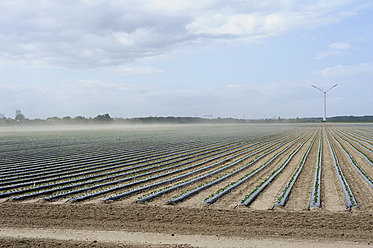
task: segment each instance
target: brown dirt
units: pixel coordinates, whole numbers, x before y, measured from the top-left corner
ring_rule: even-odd
[[[251,206],[251,208],[260,210],[271,209],[279,196],[290,179],[292,175],[298,166],[303,156],[306,152],[311,142],[313,137],[307,141],[302,147],[293,157],[283,170],[267,187],[263,193],[261,193]],[[282,164],[288,157],[298,146],[302,142],[298,142],[293,148],[282,160],[278,162],[276,166],[271,172],[280,167]]]
[[[250,207],[233,208],[245,195],[281,164],[296,146],[280,156],[267,168],[208,207],[200,203],[205,197],[264,163],[273,153],[254,164],[251,168],[206,190],[182,203],[175,206],[164,205],[164,200],[195,185],[191,185],[146,204],[131,204],[133,200],[147,192],[143,192],[110,204],[103,204],[101,200],[102,196],[78,204],[66,203],[62,200],[50,203],[39,201],[40,197],[22,202],[5,202],[5,198],[0,200],[0,247],[131,247],[276,247],[280,246],[293,247],[314,247],[320,245],[324,247],[368,247],[373,241],[373,190],[359,175],[337,143],[329,135],[339,160],[340,165],[360,207],[348,213],[344,201],[344,196],[334,167],[331,153],[324,133],[323,138],[323,150],[321,186],[321,203],[323,208],[310,211],[306,210],[309,203],[317,157],[318,140],[316,140],[285,208],[269,210],[296,168],[309,144],[309,140],[287,166]],[[373,169],[360,155],[339,138],[348,151],[372,178]]]
[[[214,204],[209,206],[211,208],[223,209],[227,207],[231,209],[238,205],[245,196],[247,194],[252,191],[255,187],[272,173],[272,171],[279,167],[285,160],[290,154],[292,149],[297,146],[300,142],[297,142],[290,149],[286,151],[274,160],[265,168],[261,171],[243,183],[239,186],[235,188],[228,194],[225,195]],[[251,168],[242,173],[235,178],[234,178],[229,182],[224,184],[226,185],[237,180],[246,174],[261,166],[270,159],[277,153],[289,145],[291,142],[285,144],[275,151],[268,155],[263,158],[251,166]],[[257,209],[261,210],[268,209],[273,205],[274,200],[273,199],[269,200],[265,200],[265,205],[259,203],[259,207],[255,207],[252,209]],[[254,205],[260,198],[261,194],[255,202],[254,200]],[[211,192],[216,192],[219,188],[218,188]],[[249,207],[251,208],[254,206],[252,205]]]
[[[332,140],[333,146],[339,149],[335,149],[336,154],[338,158],[341,168],[346,180],[350,187],[354,196],[359,207],[366,210],[373,210],[373,190],[366,182],[363,178],[353,166],[349,159],[347,154],[343,150],[336,141]],[[347,149],[347,144],[344,144],[344,146],[352,156],[356,158],[356,157],[360,156],[356,152],[351,149]]]
[[[313,182],[315,172],[316,168],[317,155],[319,142],[319,135],[315,141],[309,153],[304,165],[292,190],[287,203],[286,202],[285,208],[291,210],[304,210],[308,209],[312,192]],[[307,150],[309,145],[305,144]],[[299,151],[302,155],[303,157],[303,152]]]
[[[0,232],[9,229],[20,232],[18,238],[0,235],[2,244],[8,244],[13,247],[31,244],[28,248],[39,244],[43,247],[52,247],[50,243],[54,244],[62,242],[64,247],[72,247],[77,244],[86,247],[94,245],[98,247],[100,243],[104,241],[97,236],[97,239],[74,239],[77,233],[87,231],[87,238],[90,232],[109,231],[151,233],[159,233],[166,236],[179,235],[194,235],[210,237],[251,239],[258,240],[272,239],[281,242],[292,240],[309,241],[316,240],[333,244],[340,242],[347,244],[357,242],[361,245],[368,245],[373,239],[373,228],[372,213],[362,211],[350,213],[336,213],[304,211],[291,212],[275,211],[262,211],[245,209],[227,210],[219,210],[204,208],[200,209],[196,208],[158,207],[145,205],[99,204],[66,204],[62,205],[18,203],[2,203],[0,207]],[[35,236],[34,238],[22,236],[25,228],[38,229],[41,233],[53,230],[78,230],[71,233],[70,240],[40,239],[46,235]],[[142,247],[138,242],[133,247]],[[121,242],[122,247],[127,247],[125,243]],[[187,244],[174,244],[169,245],[189,245]],[[172,247],[183,247],[181,246],[168,246]],[[151,246],[157,245],[154,242]]]
[[[321,186],[320,184],[321,190],[321,204],[322,208],[333,212],[346,211],[345,198],[339,181],[337,176],[337,172],[335,168],[332,156],[327,139],[326,140],[325,132],[323,132],[322,149],[322,157]]]

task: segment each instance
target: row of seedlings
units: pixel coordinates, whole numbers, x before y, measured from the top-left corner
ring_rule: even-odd
[[[74,151],[64,155],[52,156],[48,153],[48,157],[45,157],[46,152],[42,153],[39,158],[29,158],[25,161],[17,162],[13,161],[9,162],[13,165],[11,168],[7,167],[0,167],[0,170],[3,171],[7,169],[15,169],[20,171],[29,170],[35,168],[39,168],[43,166],[55,165],[55,164],[63,162],[68,164],[69,163],[76,163],[82,160],[86,161],[91,160],[95,160],[108,157],[125,156],[130,156],[145,150],[145,148],[139,149],[140,148],[128,150],[123,151],[123,147],[120,151],[97,151],[85,152],[83,153]],[[152,148],[147,148],[148,152]],[[42,160],[43,165],[39,165]],[[63,161],[60,160],[63,159]]]
[[[335,141],[339,144],[340,147],[347,156],[348,156],[349,160],[353,166],[363,178],[369,185],[369,186],[373,188],[373,181],[366,173],[358,164],[354,158],[352,156],[346,149],[339,140],[334,137],[332,133],[331,135]],[[358,150],[347,141],[339,136],[339,137],[345,141],[354,149],[363,156],[366,156]],[[369,160],[367,160],[372,166],[373,166]]]
[[[85,161],[71,165],[66,168],[61,167],[59,168],[55,168],[51,171],[47,172],[49,170],[43,169],[42,171],[38,170],[34,174],[30,174],[11,177],[9,175],[3,176],[7,179],[0,179],[0,182],[4,182],[7,183],[11,180],[15,181],[19,183],[22,179],[26,178],[28,180],[37,180],[45,178],[52,177],[57,175],[61,175],[64,171],[66,176],[66,174],[76,173],[95,170],[91,173],[95,173],[100,169],[106,170],[109,166],[112,170],[123,166],[127,166],[128,163],[132,162],[135,164],[144,159],[148,159],[148,161],[152,161],[156,159],[163,159],[168,156],[174,156],[179,154],[183,154],[190,151],[199,151],[200,147],[193,147],[189,150],[185,150],[185,146],[184,148],[173,149],[169,152],[165,152],[145,153],[148,155],[144,157],[143,155],[135,156],[131,156],[129,160],[127,157],[116,160],[108,160],[105,164],[102,160]],[[0,186],[4,184],[0,183]]]
[[[49,160],[45,156],[46,153],[42,153],[42,155],[40,155],[40,159],[41,157],[43,162]],[[19,154],[19,143],[17,143],[17,149],[15,149],[17,152],[16,156],[13,157],[18,158],[22,157],[23,156],[18,156]],[[176,144],[176,145],[180,146],[184,146],[187,144],[185,144],[186,142],[181,143],[183,144]],[[31,159],[29,155],[27,158],[27,161],[32,161],[32,157]],[[208,141],[204,141],[205,145],[209,142],[211,143],[211,139]],[[171,144],[168,145],[172,146],[175,146],[175,143]],[[51,155],[49,151],[48,153],[48,157],[52,157],[49,155]],[[153,148],[157,148],[157,146],[155,144]],[[22,164],[22,168],[26,167],[24,166],[26,165]],[[71,151],[74,152],[75,152],[76,149],[75,149]],[[80,146],[82,143],[83,142],[79,142]],[[52,144],[47,147],[50,147],[54,144]],[[131,148],[133,144],[134,143],[131,143]],[[220,142],[223,139],[219,139]],[[122,146],[123,145],[122,142],[120,145]],[[40,160],[39,160],[35,162],[40,162]],[[12,164],[14,164],[14,161],[12,161]],[[148,144],[149,142],[147,141],[146,143]],[[127,143],[124,144],[125,145],[127,146]],[[118,147],[116,150],[117,150],[120,148]],[[112,140],[109,141],[112,143]],[[69,155],[71,154],[73,153],[69,153]],[[198,142],[193,142],[196,143]],[[99,149],[94,149],[97,150]],[[201,143],[200,141],[199,143]],[[29,147],[28,145],[27,147]],[[107,148],[106,150],[108,150]],[[65,155],[64,157],[66,157]],[[67,157],[66,159],[68,159]],[[34,142],[33,143],[34,145]],[[105,146],[106,148],[106,145]],[[34,168],[34,165],[33,166]]]
[[[340,167],[338,159],[336,155],[332,144],[329,138],[328,132],[329,131],[325,132],[326,136],[332,156],[334,164],[334,166],[337,172],[337,176],[340,182],[345,198],[345,202],[346,208],[348,208],[350,212],[352,207],[358,207],[357,203],[349,186],[346,180]]]
[[[272,153],[289,142],[293,141],[295,138],[294,139],[283,141],[285,142],[276,142],[276,143],[266,147],[249,155],[246,159],[250,157],[258,154],[266,150],[270,149],[270,150],[256,157],[248,163],[240,167],[215,178],[198,186],[188,190],[180,194],[175,196],[167,201],[168,204],[175,204],[188,198],[208,188],[212,187],[212,186],[225,180],[230,177],[231,177],[248,168],[256,162],[260,160],[262,158]],[[238,164],[238,163],[243,161],[244,160],[240,160],[233,164],[234,165]],[[271,148],[274,146],[278,144],[280,143],[280,145],[279,145],[274,148]]]
[[[148,171],[144,173],[139,173],[127,178],[124,178],[103,183],[91,185],[83,188],[76,189],[69,191],[63,192],[44,198],[46,200],[52,200],[63,197],[87,191],[91,191],[96,189],[110,186],[116,184],[122,183],[142,177],[149,176],[144,179],[141,179],[133,182],[122,185],[120,185],[101,190],[96,190],[95,192],[91,193],[84,194],[69,200],[73,201],[77,198],[80,198],[76,201],[87,199],[100,194],[101,191],[106,193],[120,188],[131,187],[129,186],[140,184],[148,181],[157,179],[163,177],[186,170],[190,169],[215,159],[218,157],[224,156],[227,154],[234,153],[240,150],[246,149],[246,146],[242,148],[242,144],[241,146],[233,148],[222,151],[215,152],[199,158],[186,162],[161,169],[153,171]],[[180,167],[197,162],[202,160],[203,162],[193,165],[178,169],[174,169]],[[167,172],[158,175],[150,176],[151,174],[155,174],[159,173],[165,171]],[[221,154],[215,157],[208,159],[209,157],[217,155],[217,154]]]
[[[83,143],[79,143],[71,147],[62,149],[58,149],[59,153],[56,153],[57,148],[53,146],[48,146],[48,149],[44,149],[41,151],[35,148],[28,150],[33,151],[37,150],[38,154],[30,154],[29,151],[26,155],[26,159],[23,155],[25,151],[19,150],[19,145],[18,143],[13,153],[7,153],[7,156],[0,161],[1,164],[0,167],[1,170],[6,169],[17,169],[32,168],[39,165],[40,161],[44,163],[50,164],[59,163],[61,158],[64,160],[76,160],[85,159],[96,155],[100,156],[106,154],[110,154],[114,152],[112,150],[108,151],[102,151],[102,149],[91,149],[95,152],[86,153],[86,149],[85,145],[83,150],[81,147],[85,144]],[[45,157],[47,153],[48,157]]]
[[[281,193],[280,194],[273,206],[272,209],[276,206],[279,206],[284,207],[288,200],[294,185],[302,170],[315,141],[317,137],[318,136],[315,136],[309,146],[306,152],[303,156],[299,164]]]
[[[245,175],[236,181],[229,184],[212,194],[203,201],[204,202],[208,205],[213,203],[215,202],[223,196],[228,193],[233,189],[237,187],[255,175],[261,171],[274,161],[275,159],[288,150],[295,144],[300,141],[303,137],[303,136],[298,138],[286,147],[280,151],[278,152],[271,158],[262,165],[257,168],[249,173]]]
[[[366,143],[371,146],[373,146],[373,140],[372,138],[360,133],[358,133],[354,131],[351,131],[347,133],[351,134],[350,135]]]
[[[120,179],[116,180],[111,180],[118,177],[117,175],[109,177],[110,181],[105,183],[95,184],[89,186],[68,191],[60,192],[56,194],[43,198],[49,201],[86,191],[109,186],[116,184],[122,183],[136,179],[142,177],[148,176],[162,172],[167,170],[166,174],[172,169],[173,169],[202,160],[205,162],[211,161],[207,158],[220,154],[218,157],[225,156],[227,154],[234,153],[238,151],[246,149],[246,147],[239,146],[237,151],[237,147],[216,152],[209,154],[201,158],[198,158],[190,161],[164,168],[152,171],[151,170],[141,169],[133,172],[122,174],[120,175],[122,176],[133,174],[133,176]],[[143,182],[143,180],[133,182],[134,185]],[[148,177],[144,180],[150,180],[155,177]],[[217,158],[215,157],[212,160]],[[100,182],[102,181],[104,180],[100,180]],[[157,178],[159,177],[155,176]]]
[[[43,158],[46,153],[55,155],[56,157],[60,156],[54,151],[58,150],[60,152],[67,149],[61,149],[61,145],[56,145],[55,145],[54,141],[52,144],[45,144],[44,147],[36,146],[34,142],[30,142],[30,145],[25,144],[18,140],[13,146],[12,145],[13,149],[9,150],[5,150],[1,149],[2,153],[7,156],[2,157],[0,163],[0,168],[9,167],[9,164],[16,164],[24,161],[24,157],[19,155],[26,154],[27,156],[27,160],[32,161]],[[68,149],[73,151],[72,155],[76,155],[80,153],[76,151],[77,149]],[[31,150],[32,152],[37,151],[37,154],[30,154]],[[75,148],[79,145],[71,145],[69,145]],[[65,148],[67,146],[62,145]],[[42,149],[43,153],[40,152]]]
[[[73,167],[82,164],[90,162],[102,163],[106,161],[110,161],[123,160],[130,158],[134,158],[143,156],[145,154],[156,154],[157,150],[155,152],[153,148],[144,148],[140,149],[133,149],[128,151],[122,152],[124,151],[112,153],[104,152],[96,152],[94,156],[91,154],[81,154],[72,157],[71,155],[63,157],[63,161],[60,161],[60,157],[51,160],[51,158],[44,158],[34,161],[36,163],[31,166],[25,166],[25,163],[23,163],[18,167],[13,166],[10,168],[1,169],[0,177],[5,177],[2,175],[9,175],[12,173],[18,173],[18,175],[25,172],[32,171],[36,171],[40,172],[41,168],[42,170],[47,171],[46,169],[53,170],[53,168],[61,169],[66,168]],[[170,146],[170,152],[176,148],[174,146]],[[164,147],[162,147],[163,150],[160,150],[159,153],[164,152]],[[30,160],[26,162],[30,163]],[[42,162],[42,165],[39,163]]]
[[[91,194],[84,195],[70,199],[72,201],[80,201],[88,199],[92,197],[108,193],[119,189],[128,188],[138,184],[169,176],[173,174],[179,173],[188,170],[193,169],[191,172],[187,172],[178,176],[177,176],[144,186],[140,186],[139,188],[132,189],[104,199],[104,202],[108,201],[117,200],[123,197],[139,192],[143,190],[173,182],[190,176],[209,169],[214,168],[215,164],[205,166],[199,169],[195,169],[196,168],[204,165],[226,156],[238,152],[233,150],[232,152],[208,159],[194,165],[184,168],[172,171],[169,171],[165,173],[130,183],[122,185],[117,186],[112,188],[105,189],[102,191],[98,191]],[[241,155],[246,152],[242,152]]]
[[[246,150],[245,152],[229,157],[221,161],[208,166],[179,176],[175,178],[165,180],[155,184],[151,184],[147,185],[134,189],[126,191],[110,197],[105,198],[104,201],[105,202],[117,200],[122,198],[144,190],[149,189],[153,187],[169,183],[192,175],[215,167],[229,160],[231,160],[248,152]],[[144,196],[144,199],[141,199],[142,202],[144,202],[158,196],[178,188],[189,184],[202,179],[202,178],[198,177],[190,179],[180,183],[173,186],[169,186],[159,191],[155,191],[149,195]],[[254,150],[265,145],[271,142],[267,142],[251,150]],[[222,167],[220,167],[214,171],[217,173],[223,170]],[[203,178],[208,176],[213,174],[215,172],[213,171],[206,174]]]
[[[231,160],[243,154],[238,154],[230,158],[222,160],[217,163],[215,163],[213,167],[223,164],[222,166],[219,167],[214,170],[199,176],[195,177],[172,186],[168,186],[162,189],[154,191],[150,193],[144,195],[138,198],[135,202],[146,202],[151,200],[162,195],[183,187],[212,176],[233,167],[239,163],[245,160],[274,146],[281,142],[279,141],[272,144],[268,145],[269,142],[264,143],[254,149],[249,150],[245,152],[245,156],[239,159],[238,159],[227,165],[223,165],[229,160]],[[183,194],[177,196],[166,202],[175,203],[193,195],[219,182],[220,178],[225,177],[223,176],[217,178],[187,191]],[[230,173],[226,173],[225,175],[230,174],[236,174],[240,168],[239,168]],[[262,147],[265,146],[265,147],[252,153],[252,151]]]
[[[84,179],[95,177],[97,178],[83,182],[75,183],[77,180],[75,179],[63,182],[64,186],[61,186],[57,184],[52,185],[48,185],[50,188],[43,190],[37,190],[37,192],[27,194],[23,194],[12,198],[14,200],[24,200],[24,199],[40,195],[53,193],[59,191],[64,191],[63,193],[59,193],[58,196],[44,198],[47,200],[55,199],[66,195],[84,191],[112,185],[132,180],[139,177],[142,177],[179,167],[187,163],[183,163],[159,169],[161,166],[154,165],[151,167],[129,171],[131,168],[121,170],[121,173],[116,172],[118,171],[105,173],[105,175],[101,174],[99,178],[96,174],[92,176],[83,178]],[[119,177],[127,176],[132,175],[134,176],[113,180]],[[171,165],[175,162],[169,162],[162,165]],[[132,167],[132,169],[137,168],[144,167],[140,165],[138,166]],[[221,153],[220,148],[213,154]],[[76,190],[69,190],[77,187],[81,187]],[[211,156],[211,153],[206,156],[202,158],[205,158]],[[86,185],[90,185],[87,187],[81,188]],[[109,181],[105,183],[100,183],[104,181]],[[196,159],[192,161],[196,161],[200,159]],[[113,173],[115,175],[108,176]],[[17,191],[12,193],[18,193]],[[195,156],[190,156],[191,158]]]
[[[84,169],[84,170],[77,173],[79,171],[75,171],[74,175],[71,170],[64,173],[59,173],[53,177],[51,175],[43,177],[37,179],[33,178],[32,179],[16,180],[14,185],[8,182],[4,183],[0,183],[0,190],[9,189],[17,187],[23,187],[41,183],[54,182],[56,179],[61,180],[67,179],[75,177],[81,177],[94,174],[104,173],[107,171],[112,171],[116,170],[118,171],[113,173],[128,171],[127,167],[129,167],[138,165],[137,168],[149,166],[162,162],[165,162],[167,155],[161,155],[154,157],[151,154],[144,159],[140,158],[136,158],[128,160],[124,163],[114,163],[103,165],[99,165],[99,169],[95,166],[88,169]],[[175,157],[171,157],[175,154],[166,154],[171,156],[168,161],[176,159]],[[180,152],[183,154],[189,151]],[[178,156],[183,158],[183,155]],[[190,151],[195,150],[194,148]],[[176,155],[180,153],[179,151]],[[142,166],[137,164],[142,164]],[[161,161],[157,160],[162,159]]]
[[[312,133],[308,138],[299,144],[297,148],[293,151],[291,153],[283,163],[275,170],[253,190],[248,194],[244,197],[238,205],[243,205],[247,207],[249,207],[251,204],[264,189],[275,179],[277,175],[281,173],[285,167],[286,167],[293,157],[303,146],[312,136]]]
[[[145,162],[140,160],[133,162],[124,164],[121,166],[119,166],[108,168],[112,170],[107,172],[107,170],[93,171],[79,173],[75,174],[61,175],[60,176],[37,181],[33,181],[26,183],[21,183],[13,184],[1,187],[0,190],[11,190],[19,188],[25,189],[28,185],[28,188],[40,189],[47,186],[59,186],[62,184],[69,184],[96,178],[105,178],[111,175],[116,175],[120,176],[125,172],[145,167],[155,167],[154,163],[158,165],[159,161],[148,163],[142,164]],[[120,168],[125,167],[124,170]]]
[[[308,209],[315,207],[321,208],[321,182],[322,162],[322,141],[323,133],[321,129],[321,132],[318,149],[317,155],[316,168],[314,178],[313,185],[310,202]]]
[[[343,136],[346,138],[344,138],[341,136],[342,134],[339,131],[339,135],[337,132],[338,137],[339,137],[344,140],[344,141],[348,143],[349,146],[357,152],[372,166],[373,166],[373,160],[364,152],[359,149],[349,141],[348,141],[346,136],[344,133]],[[352,138],[349,135],[348,139],[352,140],[367,151],[371,153],[373,153],[373,150],[363,145],[358,141],[357,140]]]

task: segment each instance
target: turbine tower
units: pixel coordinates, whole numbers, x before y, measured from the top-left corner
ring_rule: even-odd
[[[323,118],[323,122],[326,122],[326,93],[332,89],[333,88],[337,86],[337,84],[335,84],[335,85],[328,89],[329,90],[324,91],[321,89],[313,85],[310,85],[313,87],[322,92],[323,92],[324,98],[324,108],[323,115],[324,113]]]

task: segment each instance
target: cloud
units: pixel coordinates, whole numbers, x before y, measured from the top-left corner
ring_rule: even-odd
[[[229,84],[226,86],[229,90],[229,88],[232,89],[249,89],[250,87],[248,85],[244,84]]]
[[[163,73],[163,71],[159,69],[149,66],[115,66],[117,67],[113,67],[107,68],[107,71],[118,74],[128,75],[143,74],[154,74]]]
[[[335,23],[355,14],[351,11],[347,14],[339,8],[351,4],[351,1],[342,1],[338,3],[331,1],[312,1],[308,3],[299,3],[296,1],[261,1],[259,4],[258,1],[234,1],[234,3],[221,6],[219,10],[207,11],[202,15],[197,17],[186,27],[191,33],[201,36],[206,36],[210,38],[231,39],[256,40],[268,37],[279,35],[286,32],[301,29],[308,29]]]
[[[50,97],[58,99],[65,99],[73,97],[87,96],[91,96],[94,98],[98,96],[102,96],[103,93],[110,94],[121,92],[122,93],[144,93],[151,89],[137,84],[132,84],[116,82],[107,82],[99,80],[64,80],[57,84],[51,84],[47,85],[43,84],[24,84],[20,83],[16,84],[0,84],[0,91],[5,92],[9,95],[12,95],[16,97],[20,97],[20,96],[32,98],[39,97]]]
[[[122,115],[122,111],[130,106],[133,110],[135,115],[137,99],[147,95],[149,92],[153,92],[154,88],[128,83],[97,80],[64,80],[60,82],[52,84],[30,84],[16,83],[10,84],[4,83],[0,83],[0,105],[3,106],[1,113],[5,112],[7,116],[13,115],[13,108],[22,109],[28,118],[36,118],[34,117],[44,118],[52,116],[61,116],[69,115],[74,116],[79,115],[94,116],[100,113],[104,113],[109,111],[118,116]],[[9,105],[16,106],[11,108],[7,107]]]
[[[141,85],[135,84],[119,83],[100,81],[102,80],[63,80],[59,85],[61,90],[73,92],[73,94],[81,94],[88,95],[93,93],[114,92],[144,92],[148,89],[140,86]]]
[[[362,64],[346,65],[338,65],[326,68],[322,70],[314,72],[315,75],[322,77],[343,77],[362,76],[373,75],[373,64],[365,63],[360,63]]]
[[[335,56],[344,54],[346,53],[352,48],[350,44],[345,42],[335,42],[331,44],[328,45],[329,49],[324,51],[319,52],[315,57],[315,58],[320,60]]]
[[[39,96],[46,95],[49,91],[47,86],[40,84],[26,84],[22,83],[14,84],[4,83],[0,83],[0,90],[2,93],[6,92],[6,94],[10,94],[15,96],[17,98],[22,96],[23,97],[37,97]]]
[[[281,30],[285,25],[286,21],[283,16],[277,14],[273,14],[263,15],[258,13],[248,14],[228,14],[214,13],[214,14],[201,17],[198,18],[189,25],[187,27],[188,31],[194,34],[201,35],[201,34],[218,36],[227,35],[239,36],[244,35],[250,35],[254,37],[265,36],[270,36],[277,32],[281,32]]]
[[[351,47],[349,43],[341,42],[336,42],[331,44],[330,43],[329,48],[337,50],[346,50],[350,48]]]
[[[313,0],[308,2],[263,0],[259,2],[255,0],[244,1],[238,0],[231,1],[213,0],[204,1],[190,0],[174,1],[170,0],[82,1],[47,1],[37,0],[33,1],[20,0],[16,1],[0,1],[2,13],[0,17],[0,64],[17,64],[43,67],[88,68],[126,66],[166,54],[178,49],[192,48],[201,42],[211,45],[214,41],[237,42],[251,42],[279,35],[289,31],[313,28],[339,22],[355,14],[354,9],[358,9],[359,4],[352,0],[334,1]],[[125,73],[131,71],[144,72],[150,70],[124,69]],[[349,12],[344,11],[348,8]]]

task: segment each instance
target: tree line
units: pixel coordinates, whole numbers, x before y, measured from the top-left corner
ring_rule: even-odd
[[[202,124],[205,123],[297,123],[318,122],[322,122],[322,117],[290,118],[282,118],[258,119],[252,120],[248,119],[222,118],[209,119],[198,117],[173,117],[175,116],[161,117],[155,116],[132,118],[113,118],[107,113],[92,118],[92,117],[87,118],[83,116],[69,117],[71,116],[61,117],[51,117],[44,119],[28,119],[22,113],[22,116],[18,116],[14,119],[5,118],[0,119],[0,125],[42,125],[65,124],[81,124],[85,125],[92,124],[161,124],[172,123],[177,124],[190,123]],[[328,122],[373,122],[373,116],[338,116],[326,118]]]

